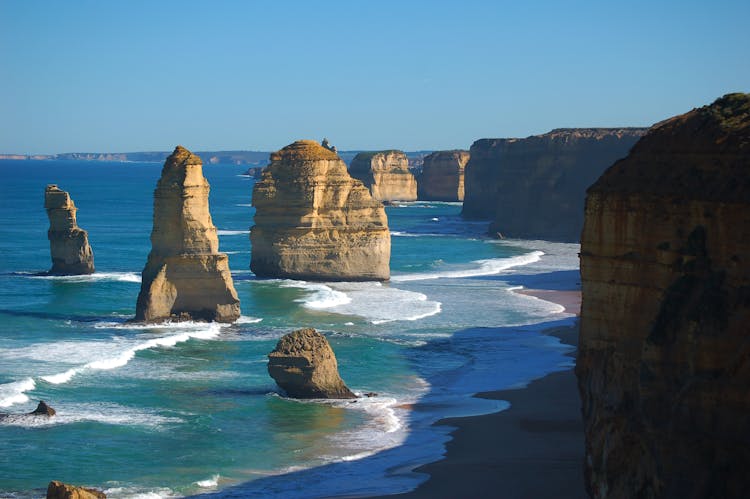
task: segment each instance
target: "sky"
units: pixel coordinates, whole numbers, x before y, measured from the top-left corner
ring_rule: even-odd
[[[178,143],[194,150],[276,150],[297,139],[328,139],[341,150],[378,149],[429,150],[466,148],[479,138],[524,137],[562,127],[646,126],[705,104],[728,92],[750,91],[750,1],[701,0],[599,1],[404,0],[348,1],[72,1],[0,0],[0,153],[45,154],[68,152],[168,151]]]

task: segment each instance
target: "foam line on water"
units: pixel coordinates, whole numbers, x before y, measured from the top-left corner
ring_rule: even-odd
[[[541,251],[536,250],[526,254],[512,257],[477,260],[472,262],[473,266],[469,268],[430,272],[396,275],[391,276],[391,281],[398,282],[402,282],[446,278],[461,278],[492,275],[497,274],[505,270],[515,267],[528,265],[539,261],[545,253]]]
[[[248,234],[251,232],[248,230],[224,230],[221,229],[217,230],[217,235],[222,236],[228,236],[239,235]]]
[[[0,419],[0,425],[30,428],[56,426],[82,422],[93,422],[110,425],[135,426],[158,429],[164,426],[184,423],[183,419],[173,416],[166,416],[154,411],[127,407],[118,404],[106,403],[87,403],[64,405],[66,404],[55,405],[56,413],[55,417],[31,417],[26,414],[14,414]]]
[[[318,310],[326,309],[350,303],[351,299],[346,293],[335,290],[326,284],[292,280],[286,280],[281,283],[281,287],[302,289],[310,292],[307,296],[295,300],[295,302],[300,303],[307,308]]]
[[[212,488],[217,487],[220,476],[219,474],[213,474],[210,478],[203,480],[196,481],[194,484],[202,488]]]
[[[140,273],[134,272],[97,272],[92,274],[63,276],[53,275],[29,275],[28,278],[59,281],[68,282],[99,282],[103,281],[114,282],[124,282],[141,283],[141,277]]]
[[[13,405],[28,402],[29,397],[24,393],[35,389],[36,385],[35,381],[31,378],[25,378],[25,379],[18,381],[2,384],[0,384],[0,407],[9,407]]]
[[[220,334],[221,326],[215,323],[205,324],[203,329],[190,330],[167,336],[153,338],[135,345],[115,355],[99,360],[94,361],[72,368],[61,373],[40,377],[45,381],[52,384],[63,384],[68,382],[75,376],[83,372],[93,370],[109,370],[118,368],[125,365],[134,358],[137,352],[159,347],[173,347],[178,344],[193,339],[200,339],[205,340],[212,339]]]

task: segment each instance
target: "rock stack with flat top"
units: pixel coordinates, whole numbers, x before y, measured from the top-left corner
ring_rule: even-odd
[[[417,181],[418,185],[418,196],[419,200],[456,202],[464,200],[464,177],[465,167],[469,160],[470,152],[463,150],[452,150],[450,151],[437,151],[425,157],[422,172]]]
[[[336,357],[326,338],[314,329],[310,328],[297,330],[282,337],[275,348],[269,355],[268,372],[275,381],[291,398],[324,398],[339,399],[356,398],[355,394],[345,385],[338,372]]]
[[[78,227],[76,219],[77,208],[67,192],[59,189],[57,185],[48,185],[45,190],[45,207],[50,223],[48,234],[52,263],[49,274],[58,275],[71,275],[90,274],[95,271],[93,253],[89,244],[87,231]]]
[[[151,237],[152,248],[142,275],[142,283],[137,302],[135,320],[149,322],[168,320],[201,320],[223,322],[232,322],[240,316],[240,306],[230,272],[227,255],[218,251],[218,237],[209,212],[208,196],[210,187],[202,172],[202,164],[200,158],[181,146],[177,146],[172,155],[167,158],[154,194],[154,219]]]
[[[586,440],[586,480],[591,497],[709,498],[750,497],[750,395],[750,100],[750,94],[728,94],[712,104],[657,124],[633,148],[628,157],[614,164],[588,191],[581,247],[582,305],[577,373],[582,401]]]
[[[374,152],[363,152],[356,155],[352,161],[349,170],[351,176],[362,181],[376,200],[388,202],[395,201],[415,201],[417,197],[417,183],[415,178],[408,166],[408,158],[404,152],[395,150]]]
[[[336,153],[314,141],[300,140],[270,155],[270,163],[253,189],[252,204],[256,208],[255,223],[250,236],[252,246],[251,269],[258,277],[290,278],[308,280],[351,281],[387,280],[389,276],[390,238],[385,211],[381,203],[373,199],[368,190],[362,183],[349,175],[345,164]]]

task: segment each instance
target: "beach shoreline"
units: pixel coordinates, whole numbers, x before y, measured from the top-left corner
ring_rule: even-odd
[[[572,367],[548,375],[531,382],[525,387],[479,393],[474,397],[508,401],[512,405],[507,410],[485,415],[443,419],[434,424],[454,427],[443,459],[415,468],[414,472],[429,475],[428,479],[410,492],[375,497],[395,497],[407,499],[471,497],[535,498],[546,497],[573,498],[587,497],[583,478],[584,436],[576,378]],[[563,305],[566,313],[578,314],[580,310],[580,290],[530,290],[524,289],[515,291]],[[578,338],[578,322],[574,326],[549,328],[542,333],[559,338],[561,342],[577,348]],[[568,355],[576,357],[576,349]]]

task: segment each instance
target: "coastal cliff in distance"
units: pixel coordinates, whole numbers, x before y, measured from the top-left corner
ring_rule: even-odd
[[[453,150],[449,151],[437,151],[425,157],[423,162],[422,171],[417,180],[419,200],[436,201],[451,201],[455,202],[464,200],[464,185],[465,167],[469,160],[470,152],[462,150]]]
[[[77,225],[76,213],[77,209],[68,192],[59,189],[57,185],[50,184],[45,188],[45,206],[50,224],[48,234],[52,262],[52,266],[48,273],[55,275],[71,275],[90,274],[95,272],[93,252],[88,241],[88,233]]]
[[[646,132],[645,128],[572,128],[554,130],[548,133],[520,139],[482,139],[474,142],[470,151],[471,157],[466,167],[464,204],[462,214],[465,218],[493,220],[489,231],[507,237],[578,242],[583,224],[583,207],[586,189],[615,161],[625,156],[633,145]]]
[[[376,200],[387,202],[394,201],[415,201],[417,197],[417,182],[409,167],[409,160],[405,153],[401,151],[390,150],[377,152],[363,152],[356,155],[350,164],[349,171],[351,176],[363,182]]]
[[[591,497],[750,497],[750,430],[746,421],[750,412],[750,232],[750,94],[729,94],[706,106],[657,124],[633,147],[629,156],[616,163],[588,190],[581,246],[582,306],[577,374],[582,401],[586,440],[586,479]]]
[[[349,175],[345,164],[336,153],[311,140],[299,140],[272,154],[270,164],[263,170],[262,179],[255,184],[251,202],[256,209],[255,225],[251,230],[251,269],[258,277],[274,277],[313,280],[348,281],[385,280],[389,279],[390,238],[385,211],[381,203],[373,199],[368,190],[362,183]]]
[[[172,155],[166,160],[154,194],[154,212],[151,238],[152,248],[142,275],[142,283],[136,306],[136,321],[152,322],[173,319],[231,322],[240,317],[239,301],[230,272],[227,255],[218,251],[218,237],[210,215],[208,200],[210,187],[202,172],[202,163],[200,158],[181,146],[177,146]]]

